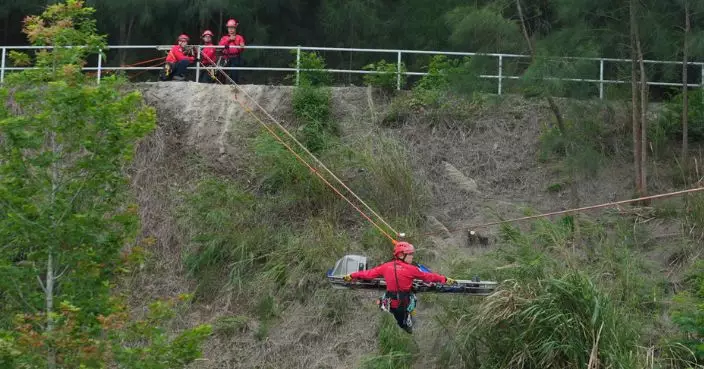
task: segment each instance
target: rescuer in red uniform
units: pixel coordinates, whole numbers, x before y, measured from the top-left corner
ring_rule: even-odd
[[[205,30],[202,34],[203,45],[201,47],[201,55],[200,59],[202,67],[214,67],[216,63],[216,50],[215,46],[212,41],[213,32],[209,30]],[[215,81],[216,70],[202,70],[200,76],[199,81],[203,83],[211,83]]]
[[[187,46],[189,40],[189,36],[183,34],[178,37],[178,43],[171,48],[166,58],[166,63],[170,64],[172,72],[171,74],[174,80],[185,80],[185,74],[189,65],[195,62],[196,58],[193,54],[192,49]]]
[[[354,279],[359,279],[368,280],[383,277],[386,283],[387,289],[386,296],[390,298],[390,309],[397,321],[398,325],[409,333],[411,333],[411,329],[407,326],[408,308],[410,301],[412,285],[414,279],[418,279],[428,283],[432,283],[455,284],[455,280],[436,273],[422,271],[418,266],[413,264],[414,245],[406,242],[397,242],[394,249],[394,259],[369,270],[360,271],[349,274],[342,278],[348,282]]]
[[[244,38],[240,35],[236,33],[236,27],[238,26],[238,22],[234,19],[230,19],[226,24],[228,34],[222,37],[219,43],[220,46],[225,46],[222,51],[222,55],[225,61],[225,67],[238,67],[241,63],[241,55],[244,49],[237,46],[244,46],[245,44]],[[235,83],[239,83],[237,70],[231,70],[227,72]]]

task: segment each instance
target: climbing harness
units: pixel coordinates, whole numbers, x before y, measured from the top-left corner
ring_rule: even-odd
[[[405,323],[408,327],[412,328],[415,322],[417,300],[417,296],[413,293],[408,293],[408,303],[406,307],[407,314]],[[385,292],[376,302],[380,310],[385,312],[392,313],[391,308],[391,302],[392,298],[387,295],[388,292]]]

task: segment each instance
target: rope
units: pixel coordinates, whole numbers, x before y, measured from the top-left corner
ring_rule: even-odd
[[[129,77],[131,78],[135,78],[146,72],[151,71],[149,70],[143,70]],[[165,60],[161,61],[161,62],[154,65],[148,66],[151,67],[158,67],[163,65],[167,63],[166,62]]]
[[[704,186],[696,188],[643,197],[627,200],[618,201],[583,207],[529,216],[500,221],[492,222],[466,227],[452,229],[447,231],[451,233],[465,230],[469,230],[507,223],[519,222],[539,218],[557,215],[582,212],[588,210],[603,208],[625,204],[642,201],[671,197],[695,192],[704,191]],[[439,232],[433,232],[420,234],[423,236],[434,235],[444,233],[444,231]]]
[[[303,158],[268,125],[261,120],[249,107],[245,105],[235,96],[234,100],[261,125],[280,143],[313,173],[317,176],[339,196],[349,204],[364,218],[374,226],[395,245],[396,240],[369,216],[342,193],[332,184],[314,167]],[[217,64],[213,64],[217,69],[221,73],[230,81],[232,85],[241,91],[262,111],[281,129],[285,132],[315,160],[322,167],[329,173],[352,194],[361,202],[366,205],[362,200],[358,197],[328,169],[294,137],[272,116],[236,83]],[[367,206],[376,216],[394,232],[397,232],[377,214]],[[222,85],[223,83],[216,79],[217,83]],[[206,56],[211,63],[213,62],[210,58]]]
[[[156,58],[139,62],[133,64],[123,65],[121,66],[124,67],[133,67],[139,65],[145,64],[159,60],[165,59],[165,57],[159,57],[157,58]]]
[[[299,141],[265,109],[260,105],[245,91],[228,76],[220,67],[216,65],[219,71],[224,74],[229,81],[239,90],[243,92],[245,96],[251,100],[254,104],[258,108],[287,135],[303,150],[323,169],[330,175],[345,189],[379,220],[395,234],[399,236],[399,233],[375,211],[342,181]],[[209,62],[216,64],[210,58],[206,56]]]

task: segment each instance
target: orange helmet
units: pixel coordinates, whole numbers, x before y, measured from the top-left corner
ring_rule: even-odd
[[[398,257],[401,253],[402,254],[406,255],[413,254],[415,250],[413,245],[407,242],[399,242],[395,244],[393,255],[394,253],[394,257]]]
[[[226,27],[237,27],[238,23],[235,19],[229,19],[226,24]]]
[[[185,34],[181,34],[178,38],[178,41],[180,41],[184,40],[188,42],[190,40],[189,36]]]
[[[209,30],[205,30],[202,34],[201,37],[209,36],[213,37],[214,36],[213,32]]]

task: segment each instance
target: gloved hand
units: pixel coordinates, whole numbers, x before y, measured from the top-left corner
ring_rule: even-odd
[[[343,280],[346,282],[351,282],[353,278],[352,277],[350,274],[343,276]]]
[[[448,285],[453,285],[457,283],[458,282],[454,279],[447,277],[446,276],[446,280],[445,284]]]

